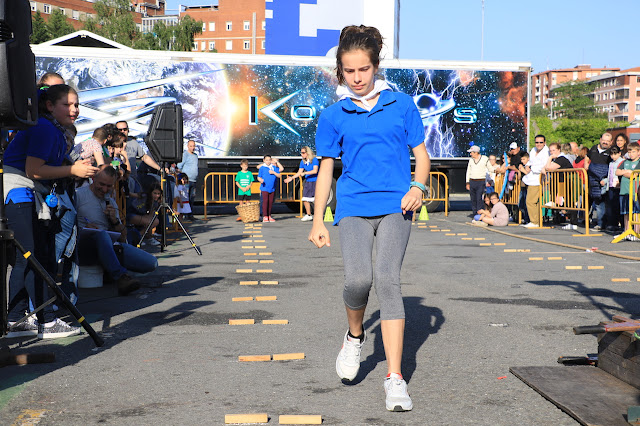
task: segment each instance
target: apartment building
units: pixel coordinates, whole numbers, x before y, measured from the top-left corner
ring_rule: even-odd
[[[626,121],[631,122],[640,120],[640,67],[636,67],[625,70],[611,72],[592,77],[587,81],[593,88],[592,97],[597,110],[608,114],[609,121],[615,122],[620,121]]]
[[[218,5],[200,6],[183,6],[184,10],[180,11],[180,19],[187,15],[195,20],[203,22],[202,34],[195,34],[193,52],[202,52],[215,51],[222,53],[265,54],[265,0],[219,0]]]
[[[531,78],[531,105],[540,104],[545,108],[549,107],[549,99],[552,98],[551,93],[553,86],[558,85],[572,81],[585,80],[606,73],[619,71],[619,68],[610,68],[606,67],[600,68],[593,68],[587,64],[582,64],[573,68],[550,70],[535,74]]]

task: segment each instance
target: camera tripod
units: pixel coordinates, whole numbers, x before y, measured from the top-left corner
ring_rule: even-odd
[[[167,185],[165,169],[167,164],[164,162],[161,167],[161,184],[162,190],[161,203],[155,211],[153,216],[149,222],[137,245],[138,249],[141,245],[145,237],[151,229],[153,223],[158,216],[159,212],[161,212],[161,216],[159,222],[162,229],[161,248],[161,252],[164,252],[166,245],[166,218],[167,210],[171,212],[173,218],[179,225],[185,235],[198,255],[202,255],[200,248],[195,243],[179,219],[177,214],[167,202],[166,198],[167,190]]]
[[[53,297],[18,321],[17,320],[16,325],[26,321],[28,318],[41,310],[49,304],[57,300],[63,304],[92,338],[97,347],[101,347],[104,343],[103,339],[99,336],[87,321],[80,311],[71,302],[45,269],[35,258],[32,253],[26,250],[19,241],[14,238],[14,233],[7,226],[8,221],[5,215],[5,210],[4,199],[0,204],[0,310],[1,314],[0,323],[0,336],[6,335],[7,329],[8,316],[7,307],[7,283],[6,279],[9,260],[13,258],[16,250],[21,255],[26,258],[29,266],[46,284],[53,293]],[[0,194],[4,194],[3,173],[3,161],[4,149],[0,146]]]

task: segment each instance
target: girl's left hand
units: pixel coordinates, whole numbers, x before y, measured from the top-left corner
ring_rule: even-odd
[[[422,203],[422,197],[423,193],[420,189],[414,186],[404,195],[401,201],[401,208],[404,215],[409,211],[417,211],[421,207]]]

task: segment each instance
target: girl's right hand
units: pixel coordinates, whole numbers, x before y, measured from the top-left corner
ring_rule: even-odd
[[[328,231],[323,222],[315,223],[315,221],[310,232],[308,239],[316,245],[316,247],[321,248],[324,246],[330,247],[330,239]]]
[[[91,159],[84,159],[86,160],[81,160],[74,163],[71,167],[71,175],[81,178],[87,178],[91,177],[95,175],[99,169],[91,165]]]

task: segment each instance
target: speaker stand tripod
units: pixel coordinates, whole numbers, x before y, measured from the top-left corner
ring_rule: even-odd
[[[161,167],[161,184],[162,190],[161,203],[155,211],[153,216],[149,222],[137,246],[139,248],[142,244],[143,240],[150,230],[153,223],[160,213],[161,215],[159,222],[162,228],[161,249],[163,253],[166,246],[166,219],[167,211],[171,212],[174,221],[178,223],[184,234],[187,238],[198,255],[202,255],[200,248],[195,243],[179,219],[177,214],[167,202],[166,199],[167,189],[167,185],[165,169],[167,164],[163,163]]]

